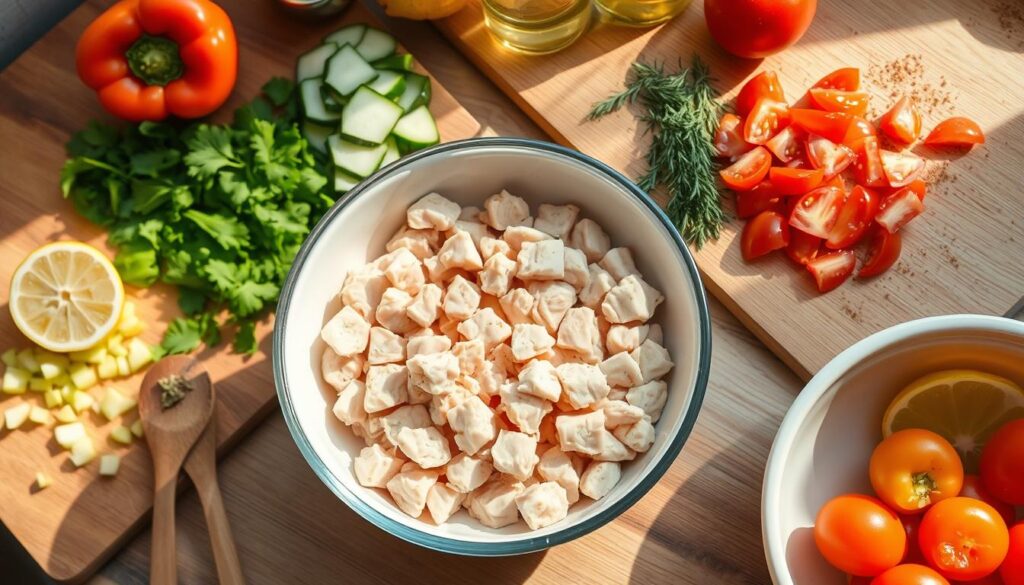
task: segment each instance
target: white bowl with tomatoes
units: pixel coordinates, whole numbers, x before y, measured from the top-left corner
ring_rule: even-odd
[[[762,532],[768,567],[775,585],[942,584],[941,580],[914,580],[913,576],[888,580],[864,576],[854,579],[828,562],[816,540],[815,525],[823,508],[847,494],[859,494],[871,500],[851,498],[842,503],[848,516],[862,515],[882,526],[893,521],[878,510],[885,498],[869,479],[873,453],[882,441],[881,421],[888,405],[904,387],[923,376],[943,370],[962,369],[983,371],[1024,386],[1024,323],[1004,318],[975,315],[951,315],[911,321],[876,333],[839,354],[814,376],[791,406],[778,431],[767,464],[762,493]],[[903,540],[902,524],[896,519],[897,529],[869,531],[866,559],[855,558],[859,553],[851,549],[839,563],[892,563],[894,558],[901,566],[909,561],[898,558],[912,546],[939,537],[914,535]],[[1008,526],[1009,544],[1004,560],[1003,581],[992,579],[978,583],[1020,585],[1024,579],[1024,499],[1008,519],[993,521]],[[1004,426],[1015,425],[1017,432],[1010,445],[1002,432],[1003,485],[989,485],[989,490],[1024,495],[1024,424],[1020,419]],[[937,513],[928,521],[929,510],[936,511],[941,503],[952,509],[965,498],[952,497],[944,502],[938,500],[921,514],[930,533],[941,523]],[[973,559],[969,545],[962,551],[954,547],[953,552]],[[974,528],[945,527],[948,531],[970,533]],[[962,543],[971,543],[975,535],[965,534]],[[977,545],[984,545],[984,533],[977,534]],[[1006,479],[1006,474],[1020,474],[1020,479]],[[982,468],[988,454],[982,454]],[[946,574],[952,582],[957,575]]]

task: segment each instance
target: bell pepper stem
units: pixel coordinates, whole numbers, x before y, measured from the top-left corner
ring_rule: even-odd
[[[163,86],[178,78],[183,74],[184,66],[179,54],[178,45],[171,40],[163,37],[143,35],[127,50],[126,55],[129,67],[133,74],[148,85],[156,85]]]

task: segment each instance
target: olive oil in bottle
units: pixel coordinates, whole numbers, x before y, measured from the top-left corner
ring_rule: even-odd
[[[663,22],[670,19],[680,13],[690,4],[691,0],[596,0],[598,7],[616,23],[634,26],[649,26]]]
[[[591,0],[483,0],[486,27],[503,45],[518,52],[529,54],[543,54],[555,52],[571,44],[587,29],[591,16]]]

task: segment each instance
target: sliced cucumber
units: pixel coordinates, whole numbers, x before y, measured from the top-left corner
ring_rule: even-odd
[[[325,65],[329,58],[338,50],[338,46],[332,43],[326,43],[315,48],[299,57],[297,61],[296,72],[296,78],[299,82],[316,77],[321,77],[324,73],[325,69]]]
[[[335,134],[328,137],[328,145],[335,168],[358,178],[365,178],[372,174],[378,169],[387,149],[385,144],[374,146],[359,145],[345,140],[339,135]]]
[[[332,43],[340,47],[346,44],[350,45],[354,47],[358,45],[362,39],[367,29],[366,24],[356,24],[344,27],[328,35],[324,39],[324,43]]]
[[[397,46],[397,42],[394,37],[387,33],[373,28],[367,28],[365,33],[356,48],[359,53],[366,61],[370,62],[382,59],[396,52]]]
[[[367,86],[361,86],[352,95],[342,112],[341,135],[347,140],[360,144],[375,145],[383,143],[395,127],[398,121],[404,114],[402,108],[386,97],[374,91]]]
[[[336,126],[325,126],[309,121],[303,122],[302,131],[304,136],[311,147],[318,152],[327,153],[327,138],[336,131]]]
[[[324,76],[324,83],[341,96],[346,97],[353,93],[358,87],[376,79],[380,73],[374,69],[349,45],[345,45],[327,60]]]
[[[401,158],[401,154],[399,150],[395,139],[393,136],[389,136],[385,143],[387,147],[385,155],[380,164],[380,168],[383,168]]]
[[[380,70],[379,75],[376,79],[367,85],[372,90],[390,99],[394,99],[400,97],[404,92],[406,84],[405,76],[397,72],[386,70]]]
[[[407,112],[412,110],[421,105],[429,103],[431,92],[429,78],[415,73],[404,73],[406,80],[405,90],[399,98],[397,103]]]
[[[338,112],[333,112],[327,109],[321,93],[322,78],[311,78],[305,80],[300,83],[300,93],[303,110],[306,118],[312,121],[327,124],[338,121],[342,115]]]
[[[399,120],[392,132],[405,152],[409,152],[438,143],[440,138],[435,121],[426,105],[421,105],[405,115]]]
[[[334,189],[337,194],[343,194],[349,191],[359,184],[361,180],[358,178],[353,177],[338,169],[335,169],[334,176]]]
[[[344,102],[343,98],[339,98],[335,92],[325,84],[321,84],[320,91],[322,100],[327,111],[339,113],[343,110]]]
[[[404,54],[395,54],[373,62],[371,64],[375,69],[382,70],[405,71],[411,71],[413,66],[413,58],[411,54],[406,53]]]

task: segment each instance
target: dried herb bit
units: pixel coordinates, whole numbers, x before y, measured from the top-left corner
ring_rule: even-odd
[[[713,141],[715,130],[723,107],[716,101],[707,66],[696,55],[689,69],[681,69],[676,73],[666,73],[663,65],[634,62],[625,90],[595,104],[587,118],[596,120],[629,104],[639,103],[643,110],[639,117],[653,138],[646,156],[648,171],[636,181],[640,187],[649,193],[660,185],[668,189],[669,199],[667,213],[685,240],[699,248],[708,240],[717,238],[725,218],[716,181],[717,171]]]
[[[176,405],[185,397],[187,393],[191,392],[194,388],[190,381],[179,375],[174,374],[161,378],[157,382],[161,389],[161,407],[165,410]]]

